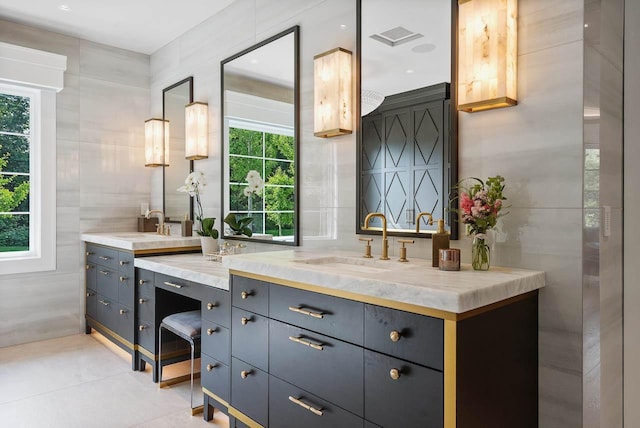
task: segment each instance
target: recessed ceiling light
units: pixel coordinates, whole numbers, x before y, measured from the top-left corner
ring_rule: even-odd
[[[345,30],[347,29],[347,25],[343,24],[341,24],[340,27],[341,30]]]
[[[588,28],[589,26],[588,22],[587,24],[586,22],[584,25],[585,28]]]
[[[72,10],[70,6],[65,4],[62,4],[58,6],[58,9],[65,12],[68,12]]]
[[[406,72],[408,74],[413,74],[414,72],[414,70],[412,69],[407,69]]]

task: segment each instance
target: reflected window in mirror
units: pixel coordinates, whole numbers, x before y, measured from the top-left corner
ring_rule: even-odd
[[[222,62],[222,112],[223,154],[222,159],[223,183],[222,196],[223,218],[230,214],[235,215],[237,220],[250,218],[251,235],[236,233],[226,223],[223,227],[223,237],[229,239],[245,239],[290,245],[298,245],[298,211],[297,172],[299,119],[298,58],[298,27],[294,27],[243,51]]]
[[[387,216],[389,235],[430,237],[437,227],[427,224],[428,217],[424,216],[420,222],[420,234],[416,233],[416,219],[421,212],[433,214],[434,221],[443,217],[453,239],[457,238],[457,223],[452,221],[454,214],[449,211],[449,200],[452,196],[452,187],[457,181],[457,114],[455,110],[455,54],[457,2],[450,0],[399,0],[393,3],[383,0],[358,0],[358,62],[360,81],[356,83],[360,94],[360,125],[358,135],[357,233],[381,233],[363,229],[363,220],[369,212],[382,212]],[[371,225],[380,227],[380,221],[376,219]]]
[[[184,180],[193,169],[193,162],[185,158],[185,106],[193,102],[193,77],[189,77],[163,89],[163,119],[169,121],[170,127],[169,139],[165,137],[165,143],[169,148],[169,164],[163,168],[163,181],[164,191],[163,195],[165,216],[167,222],[180,222],[187,215],[193,220],[193,209],[190,195],[176,190],[184,184]]]

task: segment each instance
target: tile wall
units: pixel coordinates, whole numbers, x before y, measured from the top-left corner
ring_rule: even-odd
[[[68,56],[64,88],[57,96],[57,159],[51,161],[57,162],[57,270],[50,272],[0,276],[0,347],[77,333],[82,327],[84,316],[84,252],[79,233],[93,231],[136,230],[136,217],[139,213],[140,202],[148,202],[150,192],[150,173],[143,165],[143,123],[149,114],[149,56],[110,47],[6,21],[0,20],[0,41]]]

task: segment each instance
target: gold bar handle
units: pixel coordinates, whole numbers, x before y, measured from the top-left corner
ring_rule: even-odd
[[[165,285],[173,287],[179,289],[183,288],[183,286],[179,284],[177,284],[167,281],[164,282]]]
[[[294,312],[313,317],[318,319],[322,319],[324,314],[322,313],[309,311],[309,310],[302,309],[301,307],[295,307],[289,306],[289,310]]]
[[[108,271],[100,270],[99,272],[104,275],[108,275],[111,273]]]
[[[110,306],[110,303],[108,302],[106,302],[103,300],[98,301],[105,306]]]
[[[321,344],[315,344],[309,341],[302,339],[299,337],[289,336],[289,340],[312,348],[318,350],[322,351],[323,349],[323,345]]]
[[[102,260],[106,260],[104,261],[109,260],[112,258],[104,256],[100,256],[98,257]]]
[[[291,396],[288,397],[290,401],[319,416],[323,416],[322,407],[321,409],[317,409],[303,402],[298,398]]]

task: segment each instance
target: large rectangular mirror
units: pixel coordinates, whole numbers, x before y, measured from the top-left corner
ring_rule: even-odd
[[[169,136],[165,136],[165,145],[169,144],[169,162],[163,169],[163,184],[164,188],[163,199],[166,222],[180,222],[186,214],[193,220],[193,209],[190,196],[186,193],[178,192],[177,189],[184,184],[184,180],[193,168],[193,161],[185,159],[185,106],[193,101],[193,77],[189,77],[163,89],[163,119],[169,122]]]
[[[246,239],[286,245],[298,245],[299,240],[298,221],[298,162],[299,137],[299,27],[296,26],[251,47],[221,62],[222,124],[223,155],[222,160],[222,195],[223,219],[230,215],[244,227],[232,228],[227,224],[221,224],[224,239]]]
[[[448,208],[452,189],[457,181],[457,117],[455,102],[457,0],[358,0],[358,63],[360,79],[357,83],[361,97],[357,168],[357,233],[368,234],[381,232],[364,229],[364,218],[371,212],[385,213],[389,235],[420,237],[429,237],[435,232],[438,219],[444,219],[453,240],[457,238],[457,223]],[[432,214],[435,225],[429,225],[426,215],[420,221],[420,233],[416,233],[416,218],[421,211]],[[369,225],[375,228],[382,225],[378,218]]]

